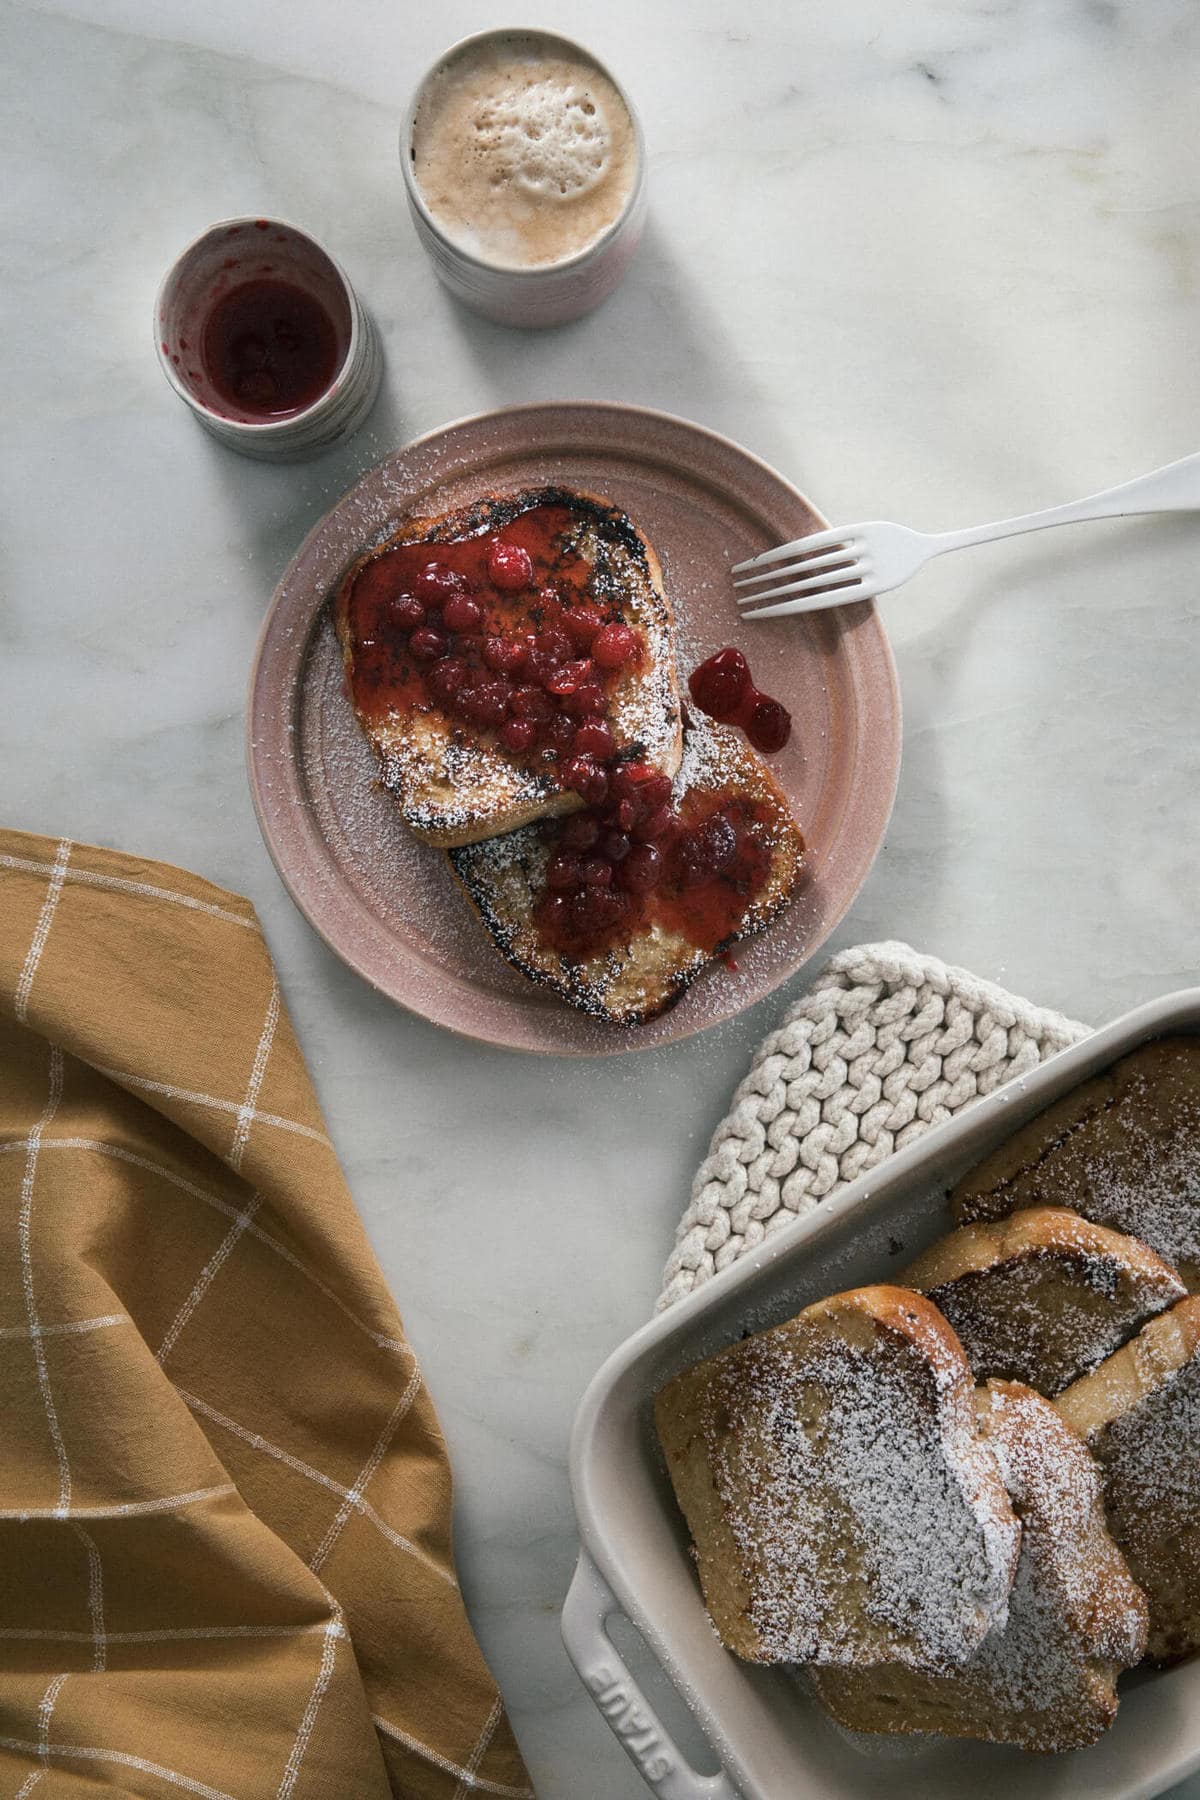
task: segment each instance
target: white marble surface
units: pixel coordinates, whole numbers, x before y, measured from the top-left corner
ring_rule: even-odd
[[[410,83],[452,37],[505,19],[475,0],[421,7],[392,0],[77,0],[3,10],[3,361],[0,761],[6,822],[177,860],[251,896],[259,909],[353,1190],[426,1367],[458,1470],[460,1556],[470,1604],[544,1800],[633,1800],[644,1791],[564,1661],[556,1619],[574,1554],[564,1455],[570,1418],[590,1373],[649,1312],[691,1171],[753,1044],[784,998],[703,1039],[647,1057],[559,1068],[459,1043],[390,1007],[334,961],[289,904],[256,833],[242,762],[242,695],[251,652],[275,578],[310,525],[362,469],[409,436],[472,410],[535,397],[602,396],[662,406],[728,432],[799,480],[830,515],[949,527],[1068,498],[1200,448],[1197,336],[1200,20],[1192,0],[849,0],[837,6],[707,0],[527,0],[520,19],[576,32],[613,63],[643,110],[651,154],[652,226],[634,273],[603,312],[549,336],[515,336],[464,315],[437,288],[403,214],[395,131]],[[1197,522],[1093,526],[942,562],[886,604],[907,706],[903,774],[886,850],[835,943],[894,935],[1095,1021],[1197,977]],[[261,209],[302,223],[340,255],[381,325],[389,358],[384,397],[358,441],[299,469],[253,467],[207,441],[168,391],[151,354],[150,300],[162,268],[213,217]]]

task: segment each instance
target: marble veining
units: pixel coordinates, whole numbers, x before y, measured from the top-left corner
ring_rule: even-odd
[[[570,1418],[589,1375],[650,1310],[691,1174],[731,1087],[786,996],[699,1040],[640,1058],[559,1067],[460,1044],[389,1007],[331,957],[291,907],[258,839],[242,766],[246,670],[273,582],[303,535],[361,470],[408,437],[464,413],[530,398],[596,396],[663,406],[731,434],[790,474],[834,518],[890,517],[934,530],[1064,500],[1200,448],[1196,294],[1200,209],[1200,16],[1191,0],[848,0],[836,7],[531,0],[520,20],[577,33],[613,66],[643,112],[650,154],[651,226],[633,274],[600,314],[547,335],[516,335],[468,316],[439,290],[407,224],[395,139],[408,88],[448,41],[498,19],[476,0],[397,9],[380,1],[72,0],[4,7],[0,82],[5,290],[0,762],[7,822],[178,860],[251,896],[260,911],[347,1175],[431,1381],[455,1458],[463,1584],[544,1800],[636,1800],[643,1787],[564,1660],[556,1619],[575,1549],[564,1462]],[[899,660],[907,722],[899,797],[884,853],[834,944],[896,935],[1079,1017],[1097,1021],[1197,976],[1197,529],[1185,520],[1105,525],[984,549],[936,565],[883,605]],[[162,269],[214,217],[260,210],[295,219],[342,259],[380,326],[388,362],[383,395],[362,435],[313,463],[284,469],[249,465],[204,437],[165,386],[152,356],[150,303]],[[438,1194],[436,1224],[413,1233],[411,1195]]]

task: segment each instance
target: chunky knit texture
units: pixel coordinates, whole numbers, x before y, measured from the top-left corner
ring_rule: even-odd
[[[1089,1028],[1010,994],[997,986],[897,942],[851,948],[836,955],[760,1046],[698,1173],[666,1268],[659,1310],[677,1301],[862,1174],[971,1103],[1089,1034]]]

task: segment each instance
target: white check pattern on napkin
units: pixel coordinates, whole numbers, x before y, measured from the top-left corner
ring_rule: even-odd
[[[1010,994],[993,984],[894,941],[851,948],[836,955],[760,1046],[727,1117],[718,1125],[677,1232],[657,1307],[661,1311],[730,1266],[772,1232],[803,1216],[857,1177],[968,1105],[1089,1034],[1090,1028]]]

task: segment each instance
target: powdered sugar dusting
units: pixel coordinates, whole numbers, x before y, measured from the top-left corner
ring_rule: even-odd
[[[733,784],[745,768],[745,755],[734,727],[717,724],[700,711],[689,708],[683,756],[675,783],[675,799],[680,799],[688,792],[696,789],[716,791]]]
[[[543,802],[560,791],[552,774],[523,767],[482,738],[463,743],[452,736],[441,736],[435,745],[415,734],[399,732],[380,738],[379,765],[383,786],[397,798],[409,826],[419,832],[447,832],[469,829],[501,814]]]
[[[960,1411],[967,1371],[932,1369],[924,1351],[900,1339],[868,1345],[830,1341],[785,1326],[737,1346],[713,1364],[709,1449],[712,1473],[751,1590],[749,1617],[765,1660],[851,1664],[893,1660],[916,1667],[945,1668],[960,1665],[1005,1613],[1018,1528],[1001,1499],[994,1461],[970,1430],[969,1407]]]
[[[1091,1443],[1101,1467],[1111,1528],[1149,1600],[1151,1621],[1149,1653],[1156,1661],[1172,1662],[1200,1648],[1200,1351],[1180,1369],[1168,1375],[1156,1389],[1115,1420]]]
[[[964,1183],[958,1210],[964,1218],[991,1218],[1037,1201],[1069,1206],[1096,1222],[1138,1237],[1173,1264],[1200,1265],[1200,1040],[1176,1039],[1147,1043],[1052,1109],[1043,1121],[1036,1121]],[[1200,1278],[1200,1266],[1188,1278]]]
[[[1008,1693],[1030,1700],[1053,1684],[1050,1665],[1066,1654],[1076,1662],[1081,1654],[1132,1667],[1144,1650],[1146,1613],[1141,1594],[1124,1567],[1106,1527],[1100,1475],[1092,1457],[1043,1397],[1021,1384],[991,1383],[981,1401],[985,1428],[1024,1531],[1022,1561],[1031,1565],[1027,1573],[1049,1608],[1041,1616],[1056,1623],[1058,1630],[1025,1631],[1023,1605],[1017,1623],[1032,1640],[1026,1651],[1000,1641],[1010,1633],[1000,1634],[991,1649],[998,1671],[1003,1671]],[[1016,1586],[1009,1625],[1014,1621]]]
[[[1045,1400],[1024,1386],[994,1383],[979,1396],[981,1421],[1022,1525],[1021,1551],[1004,1625],[997,1625],[961,1669],[933,1674],[895,1666],[813,1670],[812,1686],[842,1724],[874,1729],[990,1739],[1044,1751],[1064,1750],[1095,1741],[1116,1713],[1116,1670],[1135,1664],[1145,1648],[1146,1605],[1105,1527],[1098,1474],[1089,1455]]]
[[[1139,1119],[1130,1120],[1124,1148],[1098,1154],[1090,1163],[1088,1177],[1092,1206],[1097,1216],[1121,1230],[1139,1235],[1161,1253],[1189,1263],[1200,1263],[1200,1093],[1177,1109],[1169,1134],[1160,1135]]]
[[[988,1268],[970,1270],[945,1283],[917,1282],[958,1333],[977,1380],[990,1377],[1027,1382],[1041,1393],[1053,1396],[1116,1349],[1148,1319],[1185,1295],[1184,1285],[1167,1267],[1146,1269],[1114,1250],[1106,1255],[1089,1240],[1097,1233],[1079,1220],[1081,1242],[1071,1245],[1070,1230],[1056,1230],[1054,1239],[1003,1257]]]

